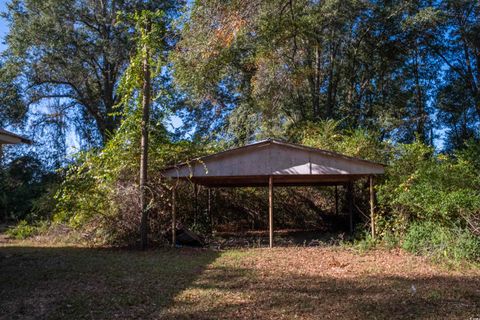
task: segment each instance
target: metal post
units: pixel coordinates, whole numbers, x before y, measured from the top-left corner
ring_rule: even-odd
[[[269,176],[269,247],[272,248],[273,246],[273,176]]]
[[[353,182],[349,182],[347,186],[348,207],[349,213],[349,230],[352,235],[354,230],[353,217]]]
[[[374,189],[374,180],[373,176],[370,176],[369,178],[370,198],[370,209],[371,229],[371,233],[373,240],[375,237],[375,225],[374,206],[374,196],[375,198]]]
[[[338,195],[338,187],[339,186],[335,185],[335,214],[338,215],[338,200],[339,202]]]
[[[212,234],[213,234],[213,219],[211,209],[211,188],[208,188],[207,191],[208,195],[207,208],[208,219],[210,220],[210,226]]]
[[[172,247],[175,247],[176,241],[176,192],[175,185],[172,189]]]
[[[194,225],[196,225],[198,216],[198,186],[195,182],[194,184]]]

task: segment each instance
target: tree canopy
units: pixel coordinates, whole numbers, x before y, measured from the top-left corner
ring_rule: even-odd
[[[101,145],[107,141],[118,127],[121,121],[121,111],[115,108],[120,99],[117,89],[135,45],[132,26],[126,21],[118,23],[120,13],[145,9],[166,11],[165,19],[170,21],[182,5],[182,1],[109,1],[70,0],[66,1],[52,0],[44,1],[36,0],[16,1],[9,2],[8,9],[4,16],[10,24],[10,30],[6,38],[8,48],[3,55],[4,62],[0,72],[6,88],[2,95],[1,104],[9,106],[9,118],[16,117],[20,109],[23,114],[35,107],[45,107],[49,110],[40,114],[44,121],[61,122],[63,126],[73,126],[85,146]],[[174,44],[167,38],[158,39],[169,45]]]
[[[477,33],[479,8],[477,2],[467,1],[341,1],[212,1],[195,2],[182,31],[182,37],[172,55],[177,83],[192,94],[192,103],[201,108],[205,118],[220,113],[229,115],[215,121],[205,121],[211,126],[217,126],[241,140],[259,136],[284,135],[286,129],[304,121],[313,121],[321,119],[343,119],[346,127],[361,127],[380,131],[383,138],[390,138],[396,141],[412,141],[416,135],[423,141],[430,143],[435,137],[434,129],[447,128],[447,143],[458,146],[467,138],[478,137],[478,113],[477,107],[478,49]]]

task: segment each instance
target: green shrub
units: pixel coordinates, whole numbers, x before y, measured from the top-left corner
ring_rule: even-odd
[[[418,222],[411,225],[406,234],[402,245],[404,249],[413,253],[421,255],[430,256],[437,259],[443,259],[455,261],[469,260],[474,261],[479,261],[480,257],[480,239],[469,232],[468,229],[457,228],[448,228],[432,222]]]
[[[36,233],[36,227],[30,224],[25,220],[21,220],[15,227],[9,228],[6,232],[7,235],[16,239],[20,240],[28,238],[32,236]]]
[[[390,230],[400,235],[404,235],[411,223],[418,221],[431,221],[449,228],[460,227],[465,228],[469,217],[477,214],[480,207],[480,194],[479,190],[480,180],[474,164],[458,155],[435,155],[432,148],[416,141],[415,143],[397,146],[394,157],[387,169],[385,182],[378,187],[378,198],[383,219],[393,221],[379,224],[396,230]]]
[[[354,243],[354,247],[360,251],[360,252],[364,252],[372,249],[376,247],[377,243],[376,241],[371,235],[368,231],[364,231]]]
[[[25,220],[30,221],[48,218],[52,212],[51,199],[52,195],[50,191],[55,188],[58,183],[60,176],[56,173],[47,170],[40,160],[30,155],[13,156],[6,164],[0,163],[0,222]]]
[[[381,239],[381,244],[388,249],[393,249],[399,246],[399,241],[398,237],[392,232],[388,231],[384,233],[382,238]]]

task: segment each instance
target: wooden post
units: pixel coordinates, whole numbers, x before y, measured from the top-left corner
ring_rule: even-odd
[[[349,182],[347,186],[347,196],[349,215],[349,230],[352,235],[354,230],[353,219],[353,182]]]
[[[208,188],[207,190],[208,194],[207,209],[208,218],[210,221],[210,225],[212,235],[213,233],[213,220],[211,208],[211,188]]]
[[[172,189],[172,247],[175,247],[176,241],[176,192],[175,185]]]
[[[371,233],[373,240],[375,237],[375,225],[374,206],[374,196],[375,198],[374,189],[374,180],[373,176],[370,176],[369,179],[370,199],[370,209],[371,229]]]
[[[338,196],[338,187],[339,186],[335,185],[335,214],[338,215],[338,199],[339,201]]]
[[[195,182],[194,184],[194,223],[196,226],[198,215],[198,186]]]
[[[269,247],[272,248],[273,246],[273,176],[269,176]]]

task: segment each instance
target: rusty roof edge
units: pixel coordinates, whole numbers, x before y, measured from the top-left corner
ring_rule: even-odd
[[[387,165],[385,164],[368,160],[354,157],[331,151],[303,145],[292,143],[270,138],[270,139],[261,140],[253,143],[242,146],[229,149],[212,154],[199,157],[163,168],[160,171],[164,172],[181,167],[186,166],[193,162],[198,161],[202,161],[206,159],[213,158],[227,154],[227,153],[236,152],[254,147],[271,144],[271,143],[304,150],[318,152],[331,157],[343,158],[349,160],[357,161],[379,166],[386,167]]]

